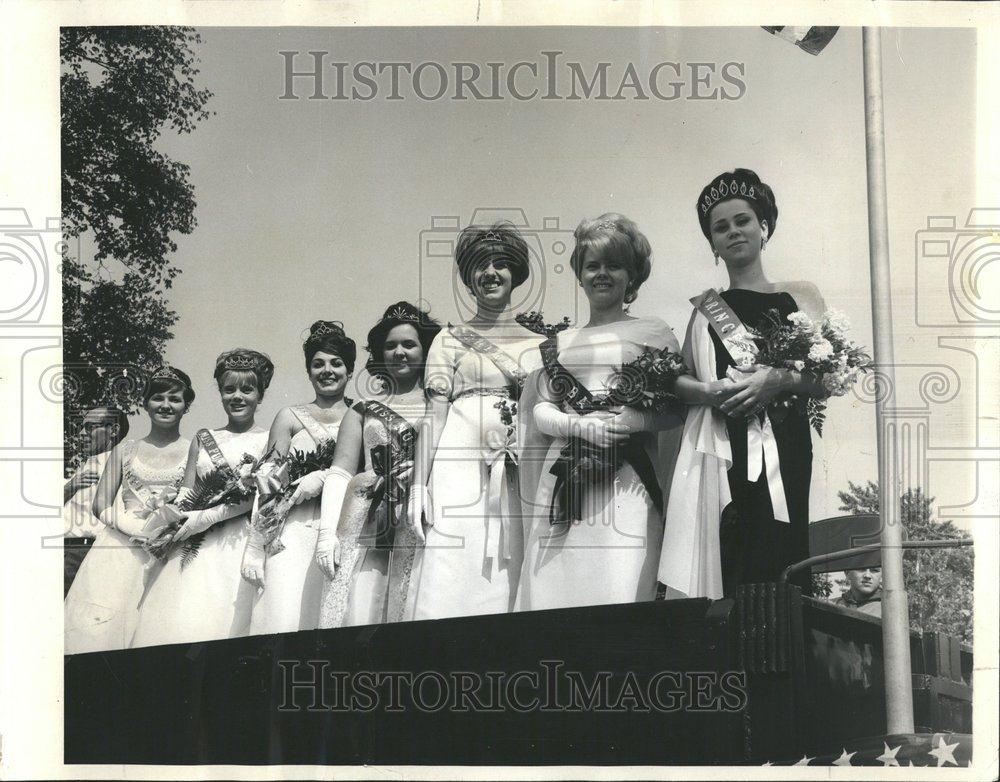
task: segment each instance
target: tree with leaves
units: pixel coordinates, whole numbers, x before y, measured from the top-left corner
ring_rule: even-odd
[[[212,93],[194,83],[199,72],[193,48],[202,39],[188,27],[63,27],[60,32],[61,74],[61,176],[63,253],[64,393],[67,469],[79,459],[75,438],[75,420],[91,407],[111,404],[133,413],[139,404],[144,372],[159,364],[176,318],[165,297],[179,270],[172,262],[175,233],[189,234],[196,226],[194,192],[187,165],[170,159],[155,148],[164,130],[187,134],[210,113],[204,108]],[[86,235],[95,251],[87,257],[80,256],[81,237]]]
[[[972,643],[973,573],[973,553],[971,548],[937,548],[905,551],[904,556],[904,582],[907,593],[911,628],[917,631],[942,631],[967,643]],[[927,540],[958,539],[968,537],[950,521],[934,520],[932,510],[933,498],[926,497],[920,489],[908,489],[900,499],[900,518],[909,540]],[[863,486],[849,482],[849,491],[837,493],[841,503],[840,510],[853,514],[879,514],[878,485],[870,481]]]

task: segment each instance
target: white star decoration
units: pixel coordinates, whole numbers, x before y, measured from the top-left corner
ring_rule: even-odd
[[[857,752],[847,753],[846,748],[842,748],[842,754],[837,760],[833,761],[833,765],[840,766],[851,766],[851,759]]]
[[[808,766],[811,760],[815,758],[810,758],[804,755],[802,759],[795,763],[794,766]]]
[[[896,754],[897,754],[902,745],[890,750],[888,744],[884,742],[884,753],[876,759],[882,762],[884,766],[899,766],[899,762],[896,758]]]
[[[952,744],[945,744],[943,736],[937,736],[938,742],[936,748],[929,751],[929,755],[934,756],[937,762],[937,767],[941,767],[950,762],[955,765],[959,766],[953,755],[954,750],[959,746],[959,742]]]

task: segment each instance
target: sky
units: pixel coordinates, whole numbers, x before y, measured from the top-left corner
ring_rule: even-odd
[[[181,271],[168,300],[180,316],[165,358],[191,375],[198,397],[182,427],[185,435],[226,422],[211,375],[217,353],[241,344],[270,354],[277,370],[257,418],[266,427],[281,406],[311,399],[300,346],[310,323],[319,318],[341,320],[358,345],[389,303],[422,299],[442,322],[462,319],[453,289],[453,262],[434,249],[474,218],[504,214],[525,222],[541,248],[539,266],[518,305],[543,311],[548,321],[587,313],[568,265],[573,229],[581,219],[614,210],[636,221],[653,246],[653,270],[631,313],[661,316],[682,336],[690,312],[689,297],[727,282],[698,226],[694,204],[701,189],[715,174],[738,167],[753,168],[775,191],[780,216],[763,260],[772,281],[807,280],[817,284],[828,305],[848,314],[856,341],[872,346],[861,46],[860,29],[844,28],[817,58],[757,28],[742,28],[202,28],[199,83],[215,93],[208,106],[216,113],[189,135],[162,137],[159,149],[190,166],[198,225],[192,234],[178,237],[173,262]],[[975,33],[959,29],[889,30],[883,33],[886,125],[896,362],[968,370],[961,353],[940,347],[937,331],[919,327],[915,313],[915,236],[931,215],[952,215],[963,221],[974,195]],[[558,92],[570,93],[567,62],[579,62],[586,73],[607,61],[612,95],[630,62],[643,77],[660,61],[680,62],[690,86],[689,63],[716,63],[710,87],[737,91],[718,74],[725,63],[741,64],[742,95],[736,100],[638,100],[627,90],[625,100],[420,100],[403,79],[402,100],[387,100],[388,77],[375,100],[278,100],[284,89],[284,51],[300,51],[295,67],[305,70],[308,50],[328,51],[327,62],[455,62],[545,64],[544,51],[562,51]],[[850,396],[831,401],[823,439],[815,438],[812,518],[837,515],[836,491],[876,477],[874,404]],[[968,438],[970,398],[966,387],[938,415],[931,441],[955,447]],[[925,293],[941,305],[945,275]],[[934,479],[943,490],[952,482],[945,467]],[[307,97],[310,85],[298,80],[296,93]],[[524,89],[545,84],[525,77]]]

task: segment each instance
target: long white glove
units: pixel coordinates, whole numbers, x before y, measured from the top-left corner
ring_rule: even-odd
[[[218,505],[205,510],[190,511],[186,520],[173,538],[174,543],[181,542],[194,535],[203,532],[216,524],[242,513],[250,509],[251,504],[249,501],[243,503]]]
[[[616,443],[622,442],[627,438],[628,434],[617,434],[608,430],[607,421],[615,415],[607,412],[599,412],[581,416],[564,413],[558,406],[550,402],[539,402],[533,409],[534,418],[540,431],[554,437],[580,437],[601,448],[607,448]]]
[[[333,580],[340,558],[340,548],[337,530],[342,507],[350,480],[353,476],[345,469],[338,467],[332,467],[324,483],[322,491],[320,526],[315,552],[315,562],[329,579]]]
[[[241,563],[241,577],[255,587],[259,592],[263,592],[265,585],[265,568],[266,554],[263,536],[256,530],[251,527]]]
[[[290,504],[296,505],[319,496],[323,492],[326,479],[331,470],[320,469],[309,473],[294,481],[295,489],[290,498]]]
[[[266,551],[263,537],[255,527],[251,524],[241,563],[241,577],[255,587],[259,593],[263,592],[265,585],[264,575],[266,555]],[[256,520],[259,509],[260,495],[255,496],[251,519]]]

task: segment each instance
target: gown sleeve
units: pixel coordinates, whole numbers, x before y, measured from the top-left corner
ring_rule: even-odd
[[[425,388],[427,394],[450,400],[453,396],[455,390],[456,358],[454,349],[447,344],[447,340],[454,339],[447,330],[442,330],[435,337],[429,349],[425,363]]]

